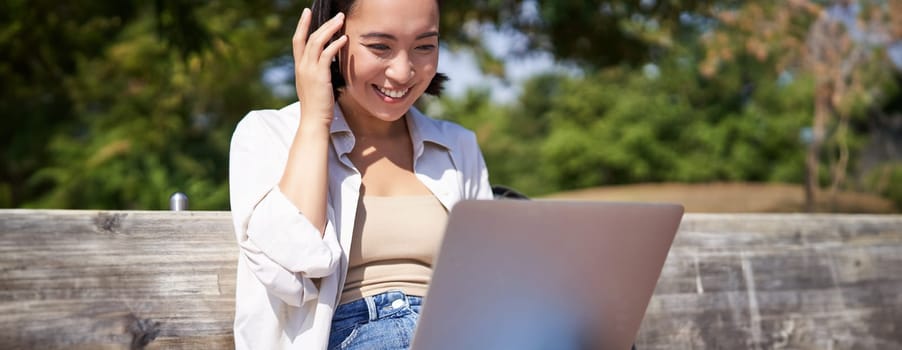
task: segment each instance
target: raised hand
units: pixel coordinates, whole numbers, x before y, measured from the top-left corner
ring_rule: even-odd
[[[345,16],[342,12],[325,23],[308,36],[312,15],[310,9],[304,9],[293,37],[292,41],[296,88],[303,115],[302,125],[321,121],[328,128],[331,122],[333,115],[334,100],[330,68],[333,59],[347,42],[347,36],[343,35],[329,44],[329,40],[343,27]]]

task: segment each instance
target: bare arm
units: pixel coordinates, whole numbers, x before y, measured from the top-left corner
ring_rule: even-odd
[[[279,184],[280,189],[307,219],[323,234],[326,221],[326,198],[328,186],[328,154],[331,122],[333,117],[334,99],[329,68],[330,64],[341,48],[348,41],[345,35],[331,43],[327,42],[343,26],[344,14],[339,14],[324,24],[308,37],[311,15],[310,9],[304,9],[292,41],[295,66],[295,76],[297,92],[303,114],[290,149],[286,166]]]

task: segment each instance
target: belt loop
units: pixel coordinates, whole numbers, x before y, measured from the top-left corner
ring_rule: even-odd
[[[373,296],[366,296],[368,297],[364,297],[364,299],[366,303],[368,311],[369,321],[373,321],[378,319],[378,311]]]

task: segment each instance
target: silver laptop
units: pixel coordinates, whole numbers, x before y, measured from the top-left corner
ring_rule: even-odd
[[[453,207],[412,345],[415,350],[470,349],[629,349],[633,343],[683,214],[683,206],[673,204],[496,200],[492,201],[462,201]]]

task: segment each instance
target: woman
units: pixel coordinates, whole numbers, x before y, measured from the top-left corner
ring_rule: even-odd
[[[230,157],[231,208],[240,251],[237,280],[235,332],[236,349],[407,348],[430,277],[433,258],[438,247],[448,211],[461,199],[490,199],[492,195],[484,162],[473,133],[455,124],[426,117],[411,105],[424,93],[438,94],[445,77],[437,73],[439,13],[438,1],[398,0],[315,1],[312,11],[304,9],[293,39],[296,85],[299,102],[279,110],[252,111],[239,124],[233,136]]]

